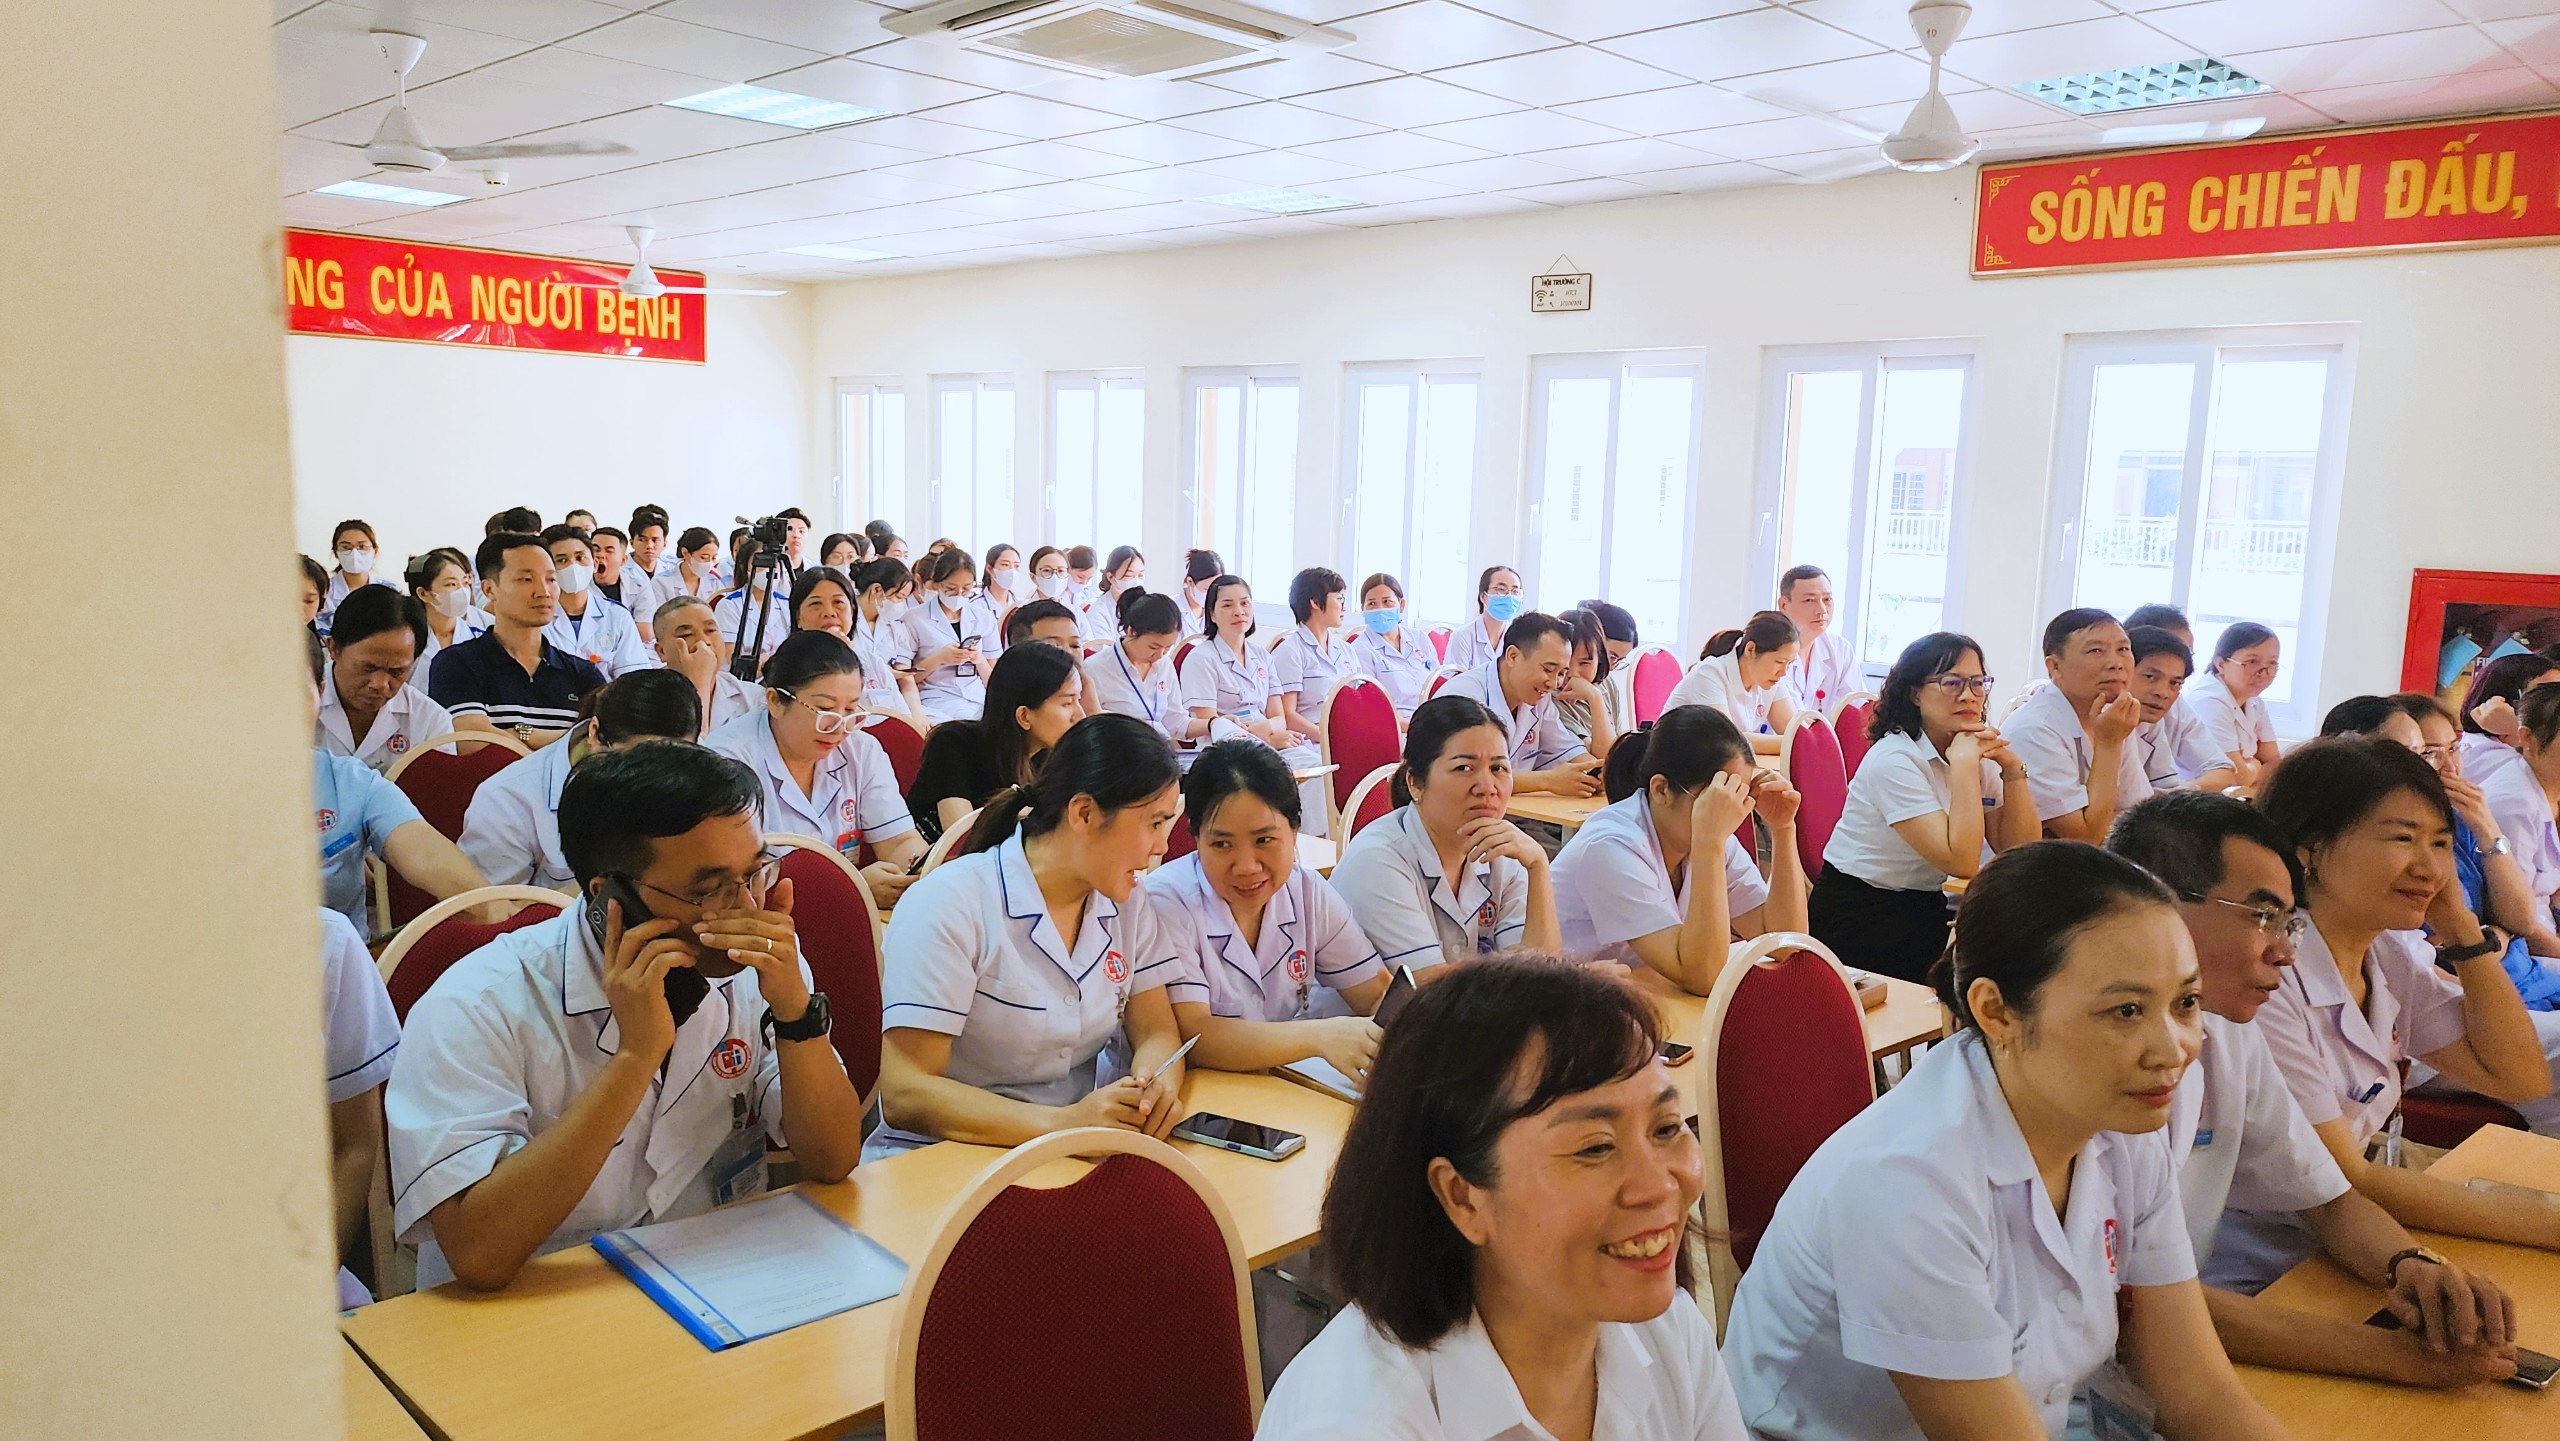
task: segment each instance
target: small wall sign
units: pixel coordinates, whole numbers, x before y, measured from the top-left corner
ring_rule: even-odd
[[[1532,312],[1588,311],[1591,307],[1592,277],[1590,273],[1575,271],[1569,256],[1559,256],[1549,272],[1532,277]]]

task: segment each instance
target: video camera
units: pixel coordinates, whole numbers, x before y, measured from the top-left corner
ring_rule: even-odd
[[[787,541],[787,521],[779,517],[767,516],[751,522],[742,517],[738,518],[738,523],[748,528],[750,536],[761,549],[768,553],[781,553]]]

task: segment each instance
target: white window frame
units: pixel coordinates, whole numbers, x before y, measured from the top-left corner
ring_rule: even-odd
[[[2181,489],[2172,595],[2160,598],[2183,609],[2188,605],[2197,548],[2217,369],[2225,352],[2242,352],[2253,360],[2322,359],[2329,365],[2305,539],[2302,599],[2293,647],[2281,660],[2292,678],[2288,701],[2268,704],[2270,717],[2283,736],[2315,735],[2321,715],[2321,676],[2357,345],[2354,325],[2219,328],[2215,329],[2066,336],[2051,482],[2050,562],[2044,569],[2043,615],[2056,614],[2074,605],[2095,372],[2100,365],[2181,362],[2197,366]]]
[[[834,452],[833,501],[838,531],[855,532],[870,519],[884,519],[903,535],[907,504],[905,388],[898,377],[838,377],[834,383]],[[856,406],[875,412],[884,408],[900,412],[900,462],[893,475],[874,474],[876,450],[869,430],[855,422]]]
[[[1785,482],[1789,438],[1787,416],[1790,377],[1800,373],[1857,371],[1862,377],[1859,432],[1855,444],[1859,479],[1851,499],[1849,532],[1853,540],[1845,574],[1833,576],[1835,607],[1832,631],[1850,637],[1862,651],[1868,524],[1880,489],[1889,504],[1893,474],[1878,446],[1886,372],[1897,369],[1961,369],[1964,386],[1952,483],[1941,628],[1959,632],[1966,549],[1964,542],[1974,492],[1980,396],[1978,351],[1973,345],[1934,341],[1770,347],[1765,351],[1755,497],[1755,523],[1749,571],[1752,610],[1775,607],[1781,540],[1787,524]],[[1860,668],[1871,685],[1881,681],[1891,662],[1862,659]]]
[[[1486,390],[1483,362],[1474,358],[1418,362],[1365,362],[1345,365],[1340,430],[1341,495],[1337,531],[1338,554],[1346,564],[1358,565],[1356,539],[1360,501],[1361,404],[1363,388],[1388,381],[1405,385],[1412,397],[1405,463],[1407,487],[1403,553],[1392,571],[1410,592],[1416,585],[1418,548],[1423,544],[1417,511],[1421,499],[1416,485],[1420,462],[1422,393],[1430,383],[1468,382],[1476,387],[1476,422],[1472,453],[1468,534],[1453,537],[1461,552],[1460,569],[1472,579],[1472,535],[1485,455]],[[1450,616],[1423,615],[1420,600],[1408,600],[1408,610],[1416,620],[1462,622],[1468,614],[1462,609]],[[1364,576],[1345,573],[1349,585],[1359,586]],[[1361,597],[1353,593],[1347,602],[1356,614]],[[1436,544],[1449,544],[1453,538],[1434,537]]]
[[[1185,371],[1183,394],[1184,517],[1183,548],[1215,548],[1230,570],[1266,592],[1275,589],[1283,600],[1291,576],[1257,577],[1243,571],[1245,557],[1255,548],[1251,525],[1254,510],[1239,478],[1237,530],[1232,552],[1215,537],[1202,533],[1203,479],[1199,417],[1200,391],[1212,387],[1238,385],[1246,397],[1242,417],[1244,430],[1238,454],[1250,456],[1254,446],[1252,390],[1258,385],[1285,384],[1298,392],[1299,433],[1292,438],[1293,467],[1286,483],[1295,497],[1298,475],[1303,472],[1306,388],[1297,366],[1196,367]],[[1298,541],[1293,498],[1290,548],[1294,564]],[[1179,557],[1170,561],[1171,572],[1179,572]],[[1258,607],[1269,603],[1257,598]]]
[[[974,555],[1010,537],[1015,528],[1022,474],[1019,438],[1021,396],[1010,374],[944,374],[930,378],[930,445],[932,488],[935,498],[933,535],[949,537]],[[950,514],[949,487],[944,483],[943,404],[947,395],[970,394],[973,444],[978,433],[979,405],[985,393],[1005,391],[1013,406],[1013,451],[1002,513],[996,517],[978,516],[976,527],[984,534],[961,535]],[[975,474],[970,478],[972,513],[984,497],[977,495]]]
[[[1125,536],[1074,537],[1065,533],[1060,504],[1060,431],[1057,422],[1059,396],[1065,392],[1082,391],[1094,393],[1096,421],[1092,461],[1095,487],[1092,509],[1097,518],[1101,515],[1101,434],[1102,392],[1107,389],[1135,389],[1140,399],[1139,473],[1132,481],[1139,487],[1136,509],[1143,532],[1146,509],[1144,462],[1146,390],[1143,372],[1133,368],[1049,373],[1046,389],[1046,480],[1043,493],[1044,534],[1060,545],[1091,544],[1102,554],[1119,545],[1139,545],[1143,537],[1137,531]]]
[[[1535,355],[1529,360],[1528,419],[1522,486],[1523,573],[1530,593],[1551,613],[1568,607],[1583,597],[1549,595],[1544,576],[1545,529],[1541,523],[1549,417],[1549,381],[1559,379],[1605,379],[1611,382],[1610,419],[1602,482],[1601,598],[1609,598],[1607,576],[1613,568],[1620,416],[1625,380],[1640,374],[1685,374],[1694,384],[1687,481],[1679,489],[1682,498],[1678,532],[1682,558],[1676,605],[1677,625],[1686,626],[1694,595],[1697,547],[1692,541],[1697,496],[1702,483],[1704,417],[1708,403],[1704,353],[1692,349]]]

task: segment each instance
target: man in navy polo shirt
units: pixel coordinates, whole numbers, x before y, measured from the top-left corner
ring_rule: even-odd
[[[505,730],[535,749],[551,743],[576,724],[583,696],[606,682],[595,664],[554,647],[541,633],[558,611],[557,583],[550,554],[538,535],[503,531],[483,540],[474,559],[493,624],[485,634],[443,649],[432,662],[429,695],[452,714],[457,730]]]

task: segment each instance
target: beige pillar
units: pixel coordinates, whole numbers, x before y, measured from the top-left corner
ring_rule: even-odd
[[[304,1440],[340,1432],[328,1233],[308,742],[292,594],[268,0],[23,0],[0,7],[0,464],[0,1008],[0,1437]]]

